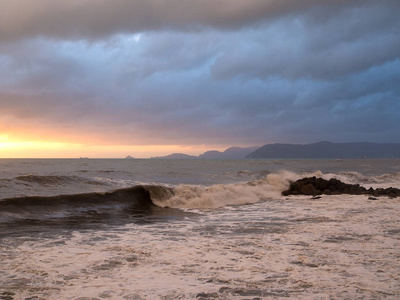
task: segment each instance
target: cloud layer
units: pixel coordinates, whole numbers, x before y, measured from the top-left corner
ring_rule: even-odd
[[[145,31],[172,30],[197,30],[204,27],[235,30],[271,19],[277,18],[288,15],[292,16],[303,13],[323,14],[324,18],[329,17],[344,9],[355,7],[359,4],[367,5],[374,4],[374,1],[360,1],[328,0],[323,2],[312,0],[297,1],[293,0],[249,0],[245,1],[235,0],[221,0],[217,2],[208,0],[170,0],[166,1],[152,0],[115,0],[111,1],[101,0],[71,0],[63,1],[41,0],[3,0],[0,15],[0,26],[2,30],[2,38],[25,38],[35,36],[46,36],[51,38],[70,39],[99,39],[121,33],[128,33]],[[395,1],[385,1],[384,5],[397,5]]]
[[[219,2],[202,0],[142,1],[117,0],[113,1],[83,0],[56,1],[44,0],[5,0],[0,13],[0,101],[2,116],[0,132],[21,131],[38,139],[48,130],[53,138],[67,136],[77,142],[109,143],[116,144],[249,145],[275,142],[352,141],[400,142],[400,58],[400,40],[399,1],[306,1],[224,0]]]

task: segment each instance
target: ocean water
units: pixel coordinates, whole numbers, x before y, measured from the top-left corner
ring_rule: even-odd
[[[310,176],[339,179],[347,183],[357,183],[366,187],[400,187],[400,160],[212,160],[36,159],[0,159],[0,299],[282,299],[400,299],[400,199],[383,197],[373,200],[364,195],[324,195],[318,199],[302,196],[285,197],[280,194],[294,180]]]

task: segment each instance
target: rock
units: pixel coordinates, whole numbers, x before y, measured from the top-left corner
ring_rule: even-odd
[[[327,189],[329,184],[329,181],[327,181],[321,178],[317,178],[315,181],[315,188],[319,190],[323,191]]]
[[[333,178],[328,181],[322,178],[318,178],[314,177],[303,178],[291,183],[289,189],[281,193],[285,196],[294,195],[310,195],[314,196],[322,194],[330,195],[345,194],[360,195],[364,194],[369,195],[372,197],[385,196],[392,198],[400,197],[400,189],[391,187],[386,189],[380,188],[375,189],[371,188],[367,189],[363,187],[358,184],[347,184],[337,179]]]
[[[323,194],[327,195],[331,195],[331,193],[332,193],[330,189],[327,189],[323,191]]]
[[[305,266],[313,268],[315,268],[320,267],[316,264],[308,263],[309,264],[305,264]]]
[[[316,188],[310,183],[305,185],[301,188],[301,193],[305,195],[314,195],[316,192]]]
[[[197,299],[203,299],[218,298],[218,293],[207,293],[201,292],[203,293],[198,293],[196,296]]]
[[[350,191],[353,195],[354,194],[358,195],[365,194],[367,190],[365,187],[360,186],[357,184],[356,186],[350,189]]]
[[[335,186],[336,185],[331,184],[331,186],[330,184],[328,190],[332,192],[331,193],[337,192],[335,191],[337,190]]]

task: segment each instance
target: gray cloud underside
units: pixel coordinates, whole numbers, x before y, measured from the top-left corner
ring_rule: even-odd
[[[328,19],[346,9],[357,8],[359,4],[365,7],[390,6],[394,15],[399,9],[399,1],[382,1],[378,2],[371,0],[327,0],[323,1],[309,0],[300,1],[296,0],[220,0],[216,1],[206,0],[170,0],[166,1],[154,0],[116,0],[110,1],[100,0],[73,0],[65,1],[43,0],[2,0],[0,15],[0,39],[6,39],[25,38],[35,36],[44,36],[62,39],[96,39],[120,33],[132,33],[146,31],[156,31],[162,29],[194,30],[204,27],[211,27],[225,29],[234,29],[286,15],[295,15],[301,13],[310,14],[311,19],[318,22]]]
[[[117,143],[134,143],[138,140],[151,144],[262,144],[268,142],[311,142],[322,139],[336,141],[364,140],[385,142],[400,141],[400,53],[399,1],[222,1],[216,8],[215,1],[98,1],[95,6],[92,1],[5,1],[0,16],[0,105],[3,116],[0,127],[17,126],[24,128],[39,126],[59,130],[84,141],[88,135]]]

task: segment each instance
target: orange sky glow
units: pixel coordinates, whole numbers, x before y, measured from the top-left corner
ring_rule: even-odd
[[[0,158],[77,158],[81,157],[100,158],[123,158],[129,155],[135,158],[147,158],[157,156],[162,156],[174,153],[183,153],[191,155],[197,155],[211,149],[207,146],[201,145],[192,146],[170,145],[109,145],[100,143],[94,144],[76,143],[67,141],[35,140],[17,138],[13,138],[6,134],[0,134]],[[216,148],[216,150],[225,150],[221,149]]]
[[[400,17],[400,0],[363,1],[223,0],[224,5],[215,5],[215,1],[191,0],[176,0],[172,6],[161,0],[119,0],[115,1],[79,0],[54,1],[46,0],[1,0],[0,14],[0,158],[123,158],[129,155],[138,159],[179,153],[198,155],[210,150],[222,151],[231,147],[248,147],[273,143],[306,144],[320,141],[394,143],[400,143],[400,54]]]

